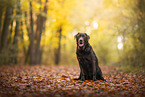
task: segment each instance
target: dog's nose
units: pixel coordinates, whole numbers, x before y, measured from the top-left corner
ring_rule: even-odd
[[[81,42],[83,42],[83,38],[81,37],[80,36],[79,42],[83,43]]]

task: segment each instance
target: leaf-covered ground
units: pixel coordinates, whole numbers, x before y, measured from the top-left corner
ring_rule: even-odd
[[[73,80],[73,78],[77,78],[79,74],[79,67],[77,66],[2,66],[4,67],[0,67],[0,97],[42,97],[48,96],[53,97],[53,96],[58,97],[73,97],[77,96],[84,97],[105,96],[124,97],[122,96],[131,97],[145,97],[145,73],[135,74],[129,73],[125,73],[118,71],[114,68],[110,66],[102,66],[101,68],[103,72],[104,76],[104,77],[107,81],[108,82],[104,82],[100,80],[93,82],[89,80],[84,81],[77,81]]]

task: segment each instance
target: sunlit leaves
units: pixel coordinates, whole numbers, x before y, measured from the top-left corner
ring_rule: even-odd
[[[69,23],[71,22],[67,19],[70,17],[71,17],[73,7],[75,6],[75,0],[71,1],[67,0],[50,0],[49,2],[49,6],[48,6],[49,8],[48,13],[50,17],[51,21],[50,19],[51,23],[50,21],[50,27],[54,30],[52,31],[56,31],[57,29],[60,25],[64,25],[63,30],[67,28],[69,28],[68,22]],[[70,29],[67,30],[67,31],[63,31],[65,32],[64,34],[66,34],[66,32],[68,32]]]
[[[22,10],[27,11],[29,7],[29,3],[28,0],[23,0],[21,1],[22,5],[22,7],[21,5]]]
[[[45,40],[44,41],[42,37],[42,43],[44,43],[48,45],[49,44],[51,44],[51,47],[54,48],[58,48],[58,43],[59,39],[58,37],[59,35],[58,30],[61,26],[62,27],[62,31],[61,34],[62,32],[61,45],[67,44],[66,43],[66,38],[69,33],[73,30],[73,26],[70,20],[68,19],[71,18],[73,9],[76,4],[76,1],[78,0],[71,0],[73,1],[67,0],[49,0],[48,9],[48,14],[49,18],[47,22],[45,23],[47,24],[46,29],[46,35],[44,36]],[[51,43],[50,41],[51,39]]]

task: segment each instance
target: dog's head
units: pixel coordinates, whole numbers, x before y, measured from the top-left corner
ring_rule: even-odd
[[[88,44],[88,40],[91,38],[85,33],[77,33],[75,36],[78,48],[79,46],[79,48],[83,48]]]

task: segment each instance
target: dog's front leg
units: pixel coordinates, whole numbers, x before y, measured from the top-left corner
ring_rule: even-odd
[[[93,71],[93,81],[96,81],[96,62],[95,57],[93,53],[93,50],[91,53],[92,59]]]
[[[85,77],[83,69],[80,63],[81,73],[81,80],[84,81],[85,81]]]
[[[80,80],[85,81],[85,77],[84,72],[82,66],[82,64],[79,57],[77,55],[78,63],[79,61],[80,70],[81,70],[79,79],[82,79]]]

